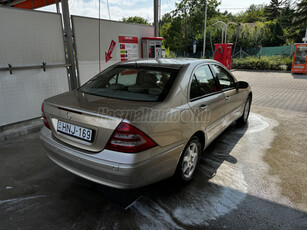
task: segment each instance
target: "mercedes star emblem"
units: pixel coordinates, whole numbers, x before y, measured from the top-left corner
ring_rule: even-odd
[[[69,120],[70,119],[72,118],[72,114],[69,112],[67,112],[66,116]]]

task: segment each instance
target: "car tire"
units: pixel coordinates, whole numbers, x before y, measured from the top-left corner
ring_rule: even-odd
[[[175,176],[175,180],[181,185],[187,184],[188,183],[193,180],[194,177],[197,170],[201,155],[201,144],[199,138],[195,136],[193,136],[189,141],[186,146],[182,154],[180,159],[174,176]]]
[[[250,111],[251,104],[252,100],[251,101],[251,96],[249,95],[245,103],[243,113],[241,117],[237,120],[237,124],[240,125],[245,125],[247,123]]]

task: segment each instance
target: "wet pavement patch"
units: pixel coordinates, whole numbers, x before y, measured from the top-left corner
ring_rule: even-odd
[[[116,204],[125,209],[127,209],[137,201],[149,188],[145,187],[137,189],[128,189],[130,190],[112,188],[110,187],[98,184],[94,184],[94,189],[102,196],[115,204]]]
[[[208,226],[211,221],[215,220],[219,217],[228,213],[236,208],[245,197],[247,192],[247,185],[240,167],[237,163],[237,159],[230,155],[236,144],[244,134],[247,129],[244,127],[239,128],[239,132],[233,132],[238,129],[235,125],[226,130],[228,131],[210,145],[204,153],[200,163],[200,167],[194,180],[189,184],[183,187],[178,187],[171,179],[158,183],[154,186],[135,203],[131,208],[137,212],[145,221],[140,221],[140,226],[145,229],[151,226],[160,227],[167,226],[165,227],[174,229],[187,228],[194,226]]]

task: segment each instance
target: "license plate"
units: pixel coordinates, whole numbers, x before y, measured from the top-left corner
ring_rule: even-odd
[[[57,127],[57,131],[68,135],[73,136],[80,139],[90,142],[92,141],[92,138],[93,130],[85,128],[75,125],[67,123],[62,121],[58,121]]]

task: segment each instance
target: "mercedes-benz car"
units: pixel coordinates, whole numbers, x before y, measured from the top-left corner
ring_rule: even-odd
[[[115,64],[98,74],[78,89],[61,94],[44,100],[42,107],[42,117],[44,126],[39,134],[50,159],[63,168],[77,175],[92,181],[108,186],[125,189],[141,187],[173,176],[179,182],[186,183],[192,180],[195,175],[201,155],[206,147],[233,122],[243,124],[247,122],[252,100],[252,92],[248,83],[236,80],[234,76],[221,64],[213,60],[187,59],[145,59],[134,61],[128,61]]]

